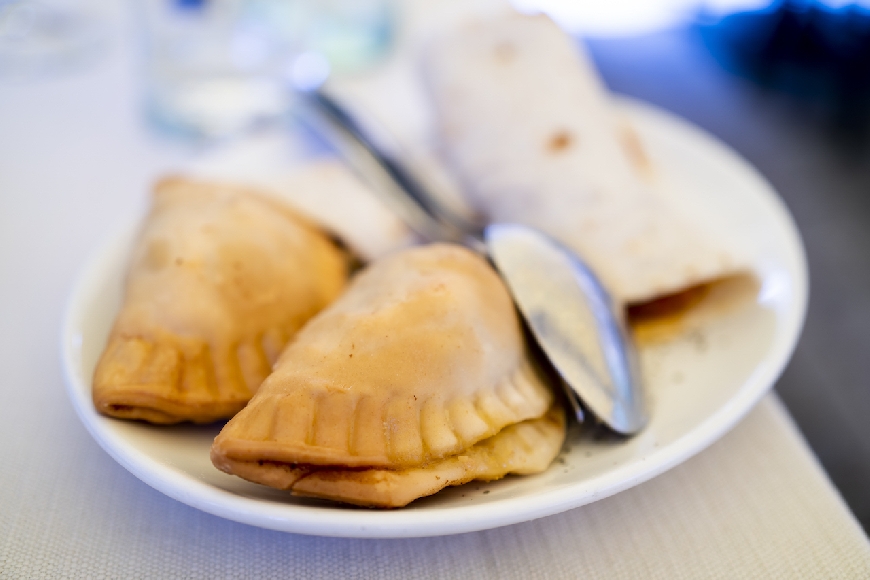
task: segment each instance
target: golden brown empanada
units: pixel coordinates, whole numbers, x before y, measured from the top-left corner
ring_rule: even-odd
[[[380,260],[361,273],[339,300],[309,322],[283,353],[274,370],[250,404],[227,424],[213,443],[212,460],[222,470],[279,488],[314,466],[396,469],[416,468],[461,453],[514,423],[541,417],[553,403],[553,395],[528,359],[514,306],[501,280],[482,258],[459,246],[434,245],[403,251]]]
[[[174,178],[165,180],[156,187],[153,205],[132,252],[122,307],[94,375],[93,398],[99,412],[117,417],[167,423],[183,421],[206,422],[232,416],[244,406],[266,376],[290,337],[311,317],[337,297],[347,280],[347,255],[325,235],[277,201],[237,187]]]
[[[555,405],[542,417],[528,420],[507,427],[492,437],[476,444],[460,454],[434,461],[424,466],[396,470],[376,469],[353,470],[333,468],[295,467],[289,465],[264,462],[236,462],[224,459],[221,468],[249,480],[292,491],[294,495],[322,498],[369,507],[402,507],[419,498],[434,494],[444,488],[476,480],[490,481],[502,478],[509,473],[530,474],[542,472],[549,466],[560,450],[565,436],[565,417],[561,406]]]

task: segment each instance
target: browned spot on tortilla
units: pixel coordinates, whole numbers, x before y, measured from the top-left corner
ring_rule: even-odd
[[[512,61],[516,55],[516,47],[511,43],[506,41],[500,43],[496,46],[494,51],[496,59],[500,62],[506,64]]]
[[[633,166],[644,176],[649,177],[652,173],[652,164],[648,156],[641,140],[634,128],[625,123],[621,128],[620,137],[621,144]]]
[[[559,131],[552,135],[548,143],[548,148],[550,152],[557,153],[566,150],[572,145],[574,140],[572,134],[567,131]]]

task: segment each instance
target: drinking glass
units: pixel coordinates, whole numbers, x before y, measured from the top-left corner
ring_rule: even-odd
[[[151,120],[163,129],[203,137],[220,137],[239,132],[259,123],[272,121],[286,110],[288,98],[282,79],[289,62],[299,50],[300,29],[303,23],[301,2],[291,0],[140,0],[138,6],[142,26],[146,107]]]

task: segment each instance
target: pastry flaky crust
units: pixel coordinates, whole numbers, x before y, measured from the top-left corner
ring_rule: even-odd
[[[224,458],[216,458],[221,469],[252,481],[291,491],[295,495],[339,501],[367,507],[391,508],[402,507],[419,498],[431,495],[449,486],[459,485],[474,480],[490,481],[499,479],[510,473],[524,475],[539,473],[547,469],[561,449],[565,436],[565,416],[561,407],[553,405],[544,416],[508,426],[497,434],[474,445],[460,454],[433,461],[424,466],[393,470],[381,469],[353,470],[292,465],[259,461],[235,461]]]
[[[329,238],[279,202],[238,187],[173,178],[157,184],[151,209],[132,251],[122,307],[95,372],[92,397],[98,410],[106,415],[162,423],[186,421],[205,422],[231,417],[245,405],[270,371],[287,342],[305,322],[337,297],[347,281],[347,256]]]
[[[334,471],[376,469],[392,471],[426,467],[442,459],[458,455],[510,425],[543,416],[553,403],[553,395],[527,357],[519,320],[502,281],[482,258],[458,246],[435,245],[400,252],[377,262],[360,274],[341,298],[309,323],[282,355],[273,372],[249,405],[226,425],[214,442],[211,459],[219,469],[259,482],[284,488],[301,473],[316,467],[332,467]]]

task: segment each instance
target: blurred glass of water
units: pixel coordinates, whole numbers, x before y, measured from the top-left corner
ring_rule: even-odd
[[[221,137],[240,132],[259,123],[271,121],[285,113],[288,98],[281,78],[291,59],[300,49],[301,28],[304,24],[300,2],[295,0],[142,0],[138,3],[144,38],[144,60],[147,107],[150,118],[163,129],[199,137]]]
[[[225,137],[277,119],[287,111],[290,99],[284,81],[296,55],[313,50],[325,55],[336,70],[360,69],[384,53],[392,37],[391,0],[136,0],[144,36],[144,58],[148,115],[158,126],[178,134],[206,138]]]
[[[353,73],[363,71],[380,60],[392,46],[395,34],[396,20],[395,0],[308,0],[309,17],[311,24],[306,29],[306,41],[309,47],[325,55],[336,72],[343,73]]]

